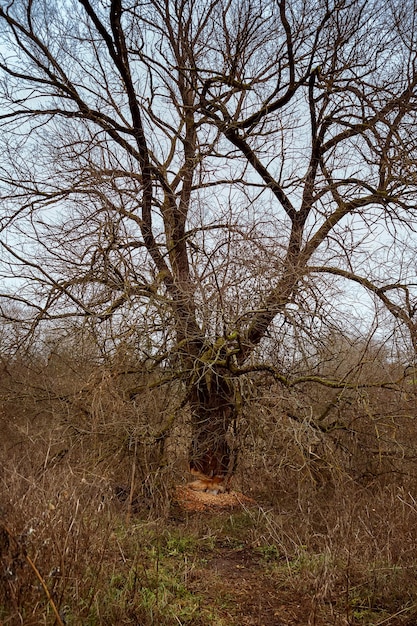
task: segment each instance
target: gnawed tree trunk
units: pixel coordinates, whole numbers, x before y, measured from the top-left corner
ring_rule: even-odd
[[[205,377],[196,383],[191,391],[190,398],[193,437],[189,455],[190,468],[195,469],[207,476],[224,476],[233,472],[233,462],[229,438],[230,432],[234,425],[236,413],[234,394],[232,383],[220,373],[213,372],[209,384]]]
[[[227,341],[221,338],[203,352],[199,359],[194,362],[194,368],[188,383],[192,425],[192,440],[189,452],[189,460],[190,468],[198,471],[207,476],[232,476],[236,463],[236,452],[231,444],[235,426],[235,422],[240,404],[239,395],[228,365],[230,354],[227,349]]]

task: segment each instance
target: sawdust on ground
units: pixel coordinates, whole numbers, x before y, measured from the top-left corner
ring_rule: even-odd
[[[246,507],[256,505],[256,501],[240,492],[232,491],[225,493],[214,494],[202,491],[195,491],[187,485],[176,485],[174,497],[179,506],[183,509],[190,512],[194,511],[198,512],[231,509],[239,507]]]

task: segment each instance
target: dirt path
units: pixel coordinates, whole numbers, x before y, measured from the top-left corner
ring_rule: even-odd
[[[194,571],[192,585],[196,592],[205,597],[208,604],[215,602],[219,607],[219,598],[224,600],[224,619],[243,626],[305,626],[311,613],[311,603],[308,598],[292,597],[291,592],[277,584],[276,574],[273,580],[268,572],[268,567],[261,555],[251,548],[227,548],[220,544],[208,557],[205,567]]]

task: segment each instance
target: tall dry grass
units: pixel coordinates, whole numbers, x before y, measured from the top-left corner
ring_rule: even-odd
[[[0,622],[6,624],[202,624],[220,624],[219,617],[201,613],[201,600],[186,589],[188,560],[173,568],[160,549],[173,527],[180,527],[183,536],[207,537],[216,520],[189,519],[176,510],[171,498],[173,484],[185,480],[188,430],[186,410],[175,416],[168,438],[155,439],[173,415],[178,389],[146,388],[144,373],[121,364],[74,363],[69,358],[6,362],[0,382],[0,468],[0,543],[1,561]],[[412,379],[390,389],[351,389],[341,393],[311,385],[290,392],[266,380],[242,382],[246,400],[235,443],[240,455],[234,486],[255,497],[259,506],[237,514],[232,525],[225,530],[265,556],[265,566],[275,584],[300,597],[308,597],[308,624],[417,624],[417,584],[415,580],[417,533],[416,431],[417,399]],[[133,400],[129,394],[133,383],[144,388]]]

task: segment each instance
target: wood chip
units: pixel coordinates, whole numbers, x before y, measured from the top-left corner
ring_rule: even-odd
[[[180,507],[188,511],[212,511],[218,509],[230,509],[239,507],[252,506],[257,503],[251,498],[239,492],[233,491],[226,493],[220,493],[216,495],[206,492],[196,491],[185,485],[178,485],[175,489],[175,499]]]

